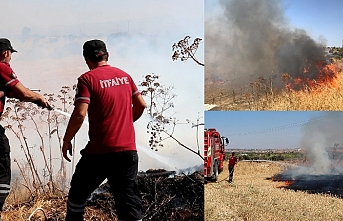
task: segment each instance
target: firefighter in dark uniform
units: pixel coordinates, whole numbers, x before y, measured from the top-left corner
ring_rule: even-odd
[[[15,73],[11,68],[9,63],[11,59],[12,53],[17,51],[13,49],[9,40],[4,38],[0,38],[0,117],[4,110],[5,102],[6,97],[12,98],[16,98],[26,102],[32,102],[42,107],[50,107],[46,99],[42,96],[32,91],[24,86],[18,79]],[[0,211],[1,213],[6,197],[8,196],[10,189],[11,170],[10,149],[9,141],[5,133],[5,129],[0,124]]]
[[[231,183],[233,179],[234,168],[238,160],[237,159],[235,156],[235,152],[232,152],[231,157],[229,159],[229,163],[228,167],[229,173],[229,178],[228,182]]]

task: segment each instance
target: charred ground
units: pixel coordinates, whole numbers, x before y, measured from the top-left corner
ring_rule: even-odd
[[[158,221],[183,220],[191,221],[204,220],[204,180],[202,171],[197,171],[191,174],[175,175],[175,172],[162,170],[151,170],[140,174],[138,180],[138,188],[142,196],[144,211],[144,216],[143,220],[154,220]],[[66,210],[66,203],[67,197],[64,193],[59,196],[54,196],[32,199],[13,205],[6,205],[5,210],[2,216],[4,220],[47,220],[52,221],[64,219]],[[91,196],[87,203],[85,218],[86,220],[99,221],[117,220],[116,212],[114,207],[115,203],[113,198],[109,191],[109,185],[105,183],[97,189],[96,193]]]

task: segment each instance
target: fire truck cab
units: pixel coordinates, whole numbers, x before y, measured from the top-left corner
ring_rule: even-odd
[[[204,177],[213,181],[217,181],[219,173],[224,170],[223,169],[223,165],[225,158],[225,145],[229,144],[229,139],[225,137],[221,137],[220,133],[215,129],[211,128],[213,129],[205,129],[204,134]]]

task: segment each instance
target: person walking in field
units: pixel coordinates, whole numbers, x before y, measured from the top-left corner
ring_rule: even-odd
[[[126,221],[142,220],[142,202],[136,185],[138,169],[138,158],[135,140],[135,134],[133,122],[139,119],[147,105],[130,75],[118,68],[110,66],[108,63],[109,54],[103,41],[99,40],[91,40],[84,43],[83,48],[83,55],[86,63],[90,70],[82,75],[78,79],[77,90],[74,104],[75,106],[70,119],[64,136],[63,143],[62,152],[65,159],[70,162],[70,160],[67,153],[72,154],[72,148],[71,141],[80,128],[87,113],[89,122],[89,140],[87,145],[81,152],[81,158],[72,177],[67,204],[67,210],[66,221],[78,221],[83,219],[87,199],[90,195],[106,178],[111,187],[111,191],[115,200],[115,204],[119,220]]]
[[[238,160],[237,159],[235,156],[235,152],[232,152],[230,159],[229,157],[228,169],[229,173],[229,177],[228,182],[231,183],[233,179],[234,168],[237,163]]]
[[[12,53],[17,52],[12,46],[9,40],[5,38],[0,38],[0,117],[4,111],[6,97],[11,98],[17,98],[22,101],[27,102],[32,102],[43,108],[49,107],[47,100],[41,95],[34,92],[24,86],[18,79],[15,73],[10,66],[10,62],[12,57]],[[0,124],[0,212],[1,212],[5,201],[10,191],[11,169],[10,148],[9,141],[5,133],[5,129]]]

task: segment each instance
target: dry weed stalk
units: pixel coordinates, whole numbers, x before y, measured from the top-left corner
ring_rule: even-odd
[[[203,157],[200,152],[200,148],[198,144],[198,149],[199,150],[195,151],[184,144],[178,139],[174,135],[175,130],[177,125],[182,124],[187,124],[192,123],[187,119],[185,123],[181,123],[172,115],[176,114],[173,111],[174,105],[172,101],[177,96],[171,92],[175,88],[172,86],[166,87],[158,82],[159,76],[154,74],[150,75],[145,75],[145,81],[141,82],[140,85],[143,89],[141,93],[144,96],[148,98],[148,116],[152,119],[148,122],[147,129],[147,133],[151,134],[150,138],[149,143],[150,148],[156,151],[163,146],[163,141],[167,139],[171,139],[178,143],[179,145],[197,155],[203,159]],[[198,127],[203,124],[196,123],[198,124],[192,124]],[[198,116],[197,123],[199,120]]]
[[[186,37],[178,42],[173,44],[172,49],[174,52],[173,56],[172,54],[172,59],[173,61],[179,59],[182,61],[185,61],[190,58],[194,61],[199,65],[204,66],[204,63],[200,62],[196,57],[195,54],[202,40],[201,38],[195,38],[192,44],[190,46],[189,44],[190,36],[186,36]]]
[[[35,198],[48,194],[55,194],[66,186],[66,181],[62,182],[62,188],[56,188],[59,186],[56,181],[62,180],[61,177],[56,177],[53,171],[53,163],[52,148],[57,148],[52,146],[53,140],[52,134],[56,133],[59,145],[57,149],[61,149],[60,135],[59,131],[61,130],[60,124],[66,122],[66,117],[60,114],[42,109],[31,103],[20,102],[20,101],[13,99],[8,99],[6,110],[0,119],[7,124],[5,128],[13,133],[19,142],[26,161],[23,160],[21,163],[16,159],[14,161],[18,167],[25,184],[23,184],[28,190],[30,195]],[[59,100],[55,99],[55,94],[44,94],[44,95],[52,105],[56,106],[56,102],[61,102],[63,110],[67,110],[72,103],[72,96],[69,95],[71,88],[67,86],[63,86],[61,91],[61,95],[57,95]],[[36,143],[34,136],[27,134],[30,132],[25,130],[29,127],[33,127],[33,131],[35,131],[39,139],[38,144]],[[42,163],[43,168],[35,162],[37,160],[36,151],[40,151],[43,164]],[[47,155],[46,145],[47,141],[49,148],[49,155]],[[65,167],[61,167],[61,170],[65,171]],[[46,182],[45,177],[49,177]],[[62,157],[59,159],[63,162]],[[63,172],[64,177],[67,175]],[[35,148],[37,145],[39,148]],[[22,164],[26,166],[20,166]]]

